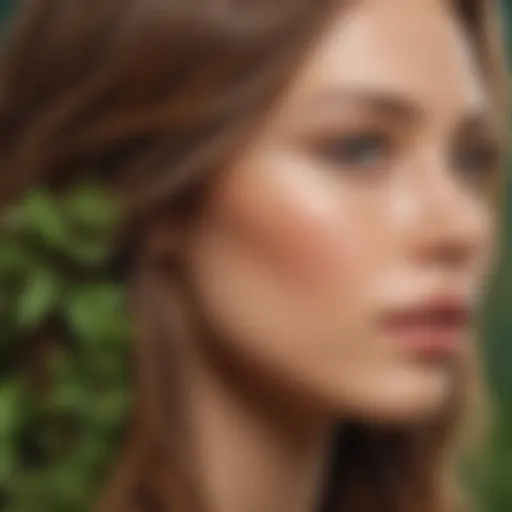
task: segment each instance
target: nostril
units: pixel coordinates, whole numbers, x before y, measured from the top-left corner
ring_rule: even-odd
[[[437,257],[439,261],[447,265],[452,266],[458,266],[466,264],[470,258],[471,254],[471,247],[463,242],[459,243],[455,242],[447,243],[443,245],[437,249]]]

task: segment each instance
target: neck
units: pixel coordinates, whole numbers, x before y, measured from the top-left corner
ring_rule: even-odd
[[[197,477],[199,486],[203,492],[209,512],[281,512],[285,511],[302,512],[315,512],[321,499],[322,484],[325,479],[326,458],[330,442],[329,428],[299,428],[288,419],[272,413],[273,407],[263,408],[253,394],[248,396],[237,387],[229,386],[208,369],[195,364],[189,378],[187,403],[191,441],[194,448],[198,469]]]

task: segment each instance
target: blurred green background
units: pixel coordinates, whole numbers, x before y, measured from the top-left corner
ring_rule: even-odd
[[[123,315],[123,289],[113,283],[103,265],[107,261],[110,230],[116,219],[115,207],[103,197],[101,190],[89,185],[77,189],[64,201],[56,201],[41,192],[34,192],[10,215],[0,242],[0,512],[88,512],[106,468],[117,451],[129,402],[127,379],[127,323]],[[508,201],[505,209],[501,265],[490,291],[483,332],[486,376],[492,391],[494,414],[492,433],[484,452],[467,472],[469,482],[477,497],[481,512],[512,512],[512,200]],[[47,362],[48,372],[41,375],[37,369],[41,360],[48,352],[40,342],[34,343],[34,326],[57,323],[68,341],[66,345],[54,344]],[[512,0],[504,1],[506,28],[512,18]],[[11,2],[0,0],[0,17],[6,20]],[[35,398],[33,390],[47,387],[45,399]],[[16,302],[7,304],[1,299],[12,295],[16,289]],[[512,179],[507,179],[508,197],[512,199]],[[512,29],[508,33],[508,45],[512,50]],[[37,329],[37,339],[44,339],[44,333]],[[28,384],[19,377],[29,374]],[[13,342],[23,338],[23,344]]]

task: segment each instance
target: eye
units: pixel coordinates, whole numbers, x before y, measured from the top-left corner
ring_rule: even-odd
[[[456,170],[461,173],[464,179],[476,184],[480,184],[491,178],[497,168],[499,160],[499,151],[497,145],[491,143],[483,142],[481,143],[476,143],[470,146],[463,147],[454,152],[453,164]]]
[[[388,138],[382,133],[375,131],[367,131],[328,139],[320,145],[320,153],[322,157],[328,160],[333,164],[341,167],[352,168],[362,168],[366,169],[379,167],[383,165],[388,157],[390,152],[390,144]]]

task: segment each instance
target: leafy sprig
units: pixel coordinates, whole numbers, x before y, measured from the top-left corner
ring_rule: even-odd
[[[119,208],[101,187],[86,183],[59,195],[40,189],[33,190],[1,217],[0,236],[0,512],[85,512],[89,510],[122,433],[124,418],[129,405],[126,356],[130,331],[126,314],[123,286],[109,274],[108,264],[112,256],[112,236],[119,220]]]

